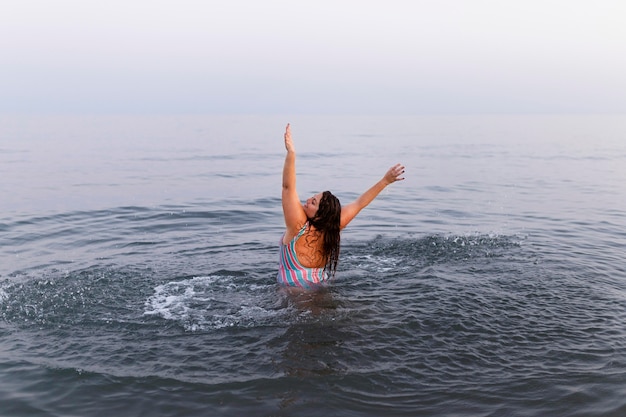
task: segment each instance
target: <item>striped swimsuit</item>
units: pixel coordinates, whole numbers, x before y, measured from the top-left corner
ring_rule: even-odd
[[[277,276],[278,283],[284,286],[308,289],[314,289],[324,287],[328,281],[328,277],[323,268],[308,268],[301,265],[297,257],[295,247],[295,243],[304,233],[308,224],[307,222],[295,237],[285,246],[281,237],[280,247],[279,270]]]

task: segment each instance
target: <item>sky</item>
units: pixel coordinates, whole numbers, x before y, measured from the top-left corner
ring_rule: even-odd
[[[322,0],[311,1],[271,0],[2,0],[0,18],[0,113],[153,113],[341,114],[608,113],[626,113],[626,2],[622,0]]]

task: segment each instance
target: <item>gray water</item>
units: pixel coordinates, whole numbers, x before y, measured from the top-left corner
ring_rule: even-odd
[[[0,131],[0,415],[5,416],[244,416],[623,416],[626,412],[626,116],[268,116],[1,116]],[[291,122],[298,155],[298,188],[302,199],[329,188],[344,202],[350,202],[382,176],[388,167],[399,161],[407,166],[406,180],[389,186],[343,233],[340,264],[335,282],[327,292],[298,298],[284,294],[275,284],[279,241],[283,228],[280,189],[284,149],[282,135],[285,123]]]

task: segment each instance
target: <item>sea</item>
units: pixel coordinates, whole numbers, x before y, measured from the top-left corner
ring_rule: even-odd
[[[0,416],[428,416],[626,416],[626,115],[2,115],[0,123]],[[345,204],[354,200],[398,161],[406,166],[406,179],[388,186],[343,232],[338,273],[329,288],[318,293],[289,294],[276,285],[278,245],[285,227],[281,207],[281,176],[285,152],[283,136],[286,123],[291,123],[297,154],[297,188],[301,199],[329,189]]]

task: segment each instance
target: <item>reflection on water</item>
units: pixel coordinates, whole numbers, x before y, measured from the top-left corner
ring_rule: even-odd
[[[348,366],[342,359],[346,355],[344,343],[353,337],[341,316],[341,305],[333,291],[326,289],[314,292],[298,291],[297,289],[281,288],[280,292],[290,307],[297,311],[297,320],[288,325],[285,331],[273,338],[269,344],[269,349],[275,353],[274,366],[281,379],[289,381],[282,392],[277,395],[279,409],[286,410],[298,406],[307,400],[315,380],[324,381],[327,377],[344,375],[349,371]]]
[[[290,325],[281,339],[288,341],[284,353],[287,375],[300,375],[304,373],[321,374],[331,373],[335,366],[331,366],[331,362],[324,360],[327,355],[326,351],[340,346],[344,336],[340,331],[341,325],[337,310],[340,306],[330,290],[326,289],[313,292],[293,291],[286,288],[280,288],[289,298],[289,303],[297,309],[299,320]]]

